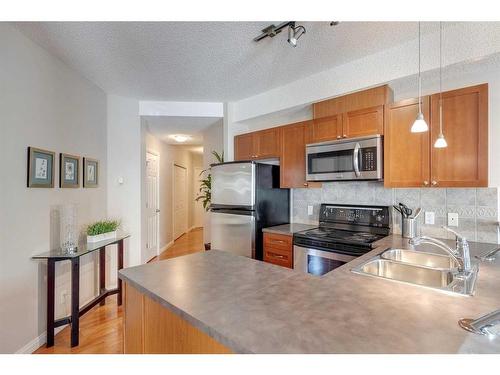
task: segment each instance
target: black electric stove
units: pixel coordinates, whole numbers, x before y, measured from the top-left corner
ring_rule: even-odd
[[[375,242],[389,235],[391,219],[389,206],[340,205],[334,204],[322,204],[320,210],[319,227],[314,229],[300,232],[294,234],[294,268],[298,268],[313,274],[323,274],[347,262],[372,250]]]

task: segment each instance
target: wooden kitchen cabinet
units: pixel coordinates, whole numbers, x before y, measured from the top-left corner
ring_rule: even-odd
[[[412,187],[429,186],[430,182],[430,156],[429,152],[430,146],[430,132],[416,133],[411,133],[410,129],[418,113],[418,99],[407,99],[387,106],[386,111],[386,120],[384,144],[384,186],[389,187]],[[428,124],[430,123],[430,97],[422,97],[422,110],[425,119]]]
[[[443,132],[449,146],[441,149],[431,148],[431,186],[438,187],[488,187],[488,84],[474,86],[442,93],[442,110]],[[431,123],[430,132],[431,144],[433,145],[439,134],[439,94],[433,94],[431,98]]]
[[[255,144],[254,149],[257,151],[253,158],[263,159],[268,158],[279,157],[280,153],[280,128],[272,128],[270,129],[263,130],[254,133],[254,140]]]
[[[439,93],[423,99],[423,111],[430,128],[429,132],[413,134],[410,130],[418,111],[418,99],[411,99],[392,104],[386,110],[384,149],[384,186],[392,187],[488,187],[488,84],[481,85],[443,92],[443,131],[448,144],[447,148],[437,149],[433,147],[439,133]]]
[[[245,160],[264,159],[268,158],[279,157],[280,151],[280,131],[278,127],[264,130],[235,136],[234,142],[235,152],[235,160]]]
[[[287,188],[321,187],[321,183],[317,182],[310,182],[306,181],[306,171],[305,148],[306,144],[310,142],[309,131],[312,121],[305,121],[284,126],[281,129],[281,142],[280,165],[280,188]]]
[[[311,132],[311,143],[328,141],[342,138],[343,130],[343,118],[342,114],[340,114],[327,117],[325,117],[313,120],[310,124]]]
[[[263,237],[264,257],[264,261],[270,263],[281,266],[289,268],[293,268],[293,237],[289,235],[285,235],[270,233],[265,232]]]
[[[392,90],[386,85],[374,88],[313,104],[314,121],[311,125],[311,138],[312,142],[322,142],[345,138],[352,138],[380,134],[384,134],[384,107],[391,102],[393,97]]]
[[[351,138],[379,134],[384,134],[384,105],[377,106],[348,112],[344,114],[343,129],[342,138]]]
[[[234,153],[236,161],[243,160],[248,160],[252,159],[255,154],[254,145],[254,137],[253,133],[248,133],[250,134],[246,134],[235,136],[234,141]]]

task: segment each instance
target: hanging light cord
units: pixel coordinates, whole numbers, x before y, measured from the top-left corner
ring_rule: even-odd
[[[421,53],[421,23],[419,20],[418,25],[418,90],[419,104],[418,102],[419,108],[419,114],[422,113],[421,104]]]
[[[440,69],[439,76],[440,74],[439,81],[440,96],[439,98],[440,106],[440,110],[439,114],[440,118],[440,135],[444,134],[443,133],[442,120],[442,67],[443,63],[442,58],[442,22],[440,22],[440,47],[439,51],[440,57]]]

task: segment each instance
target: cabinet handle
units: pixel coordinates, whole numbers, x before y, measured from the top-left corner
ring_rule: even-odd
[[[432,186],[437,186],[438,184],[438,182],[434,180],[431,182]]]
[[[342,137],[339,135],[338,134],[337,139],[340,139]]]
[[[279,259],[285,259],[285,256],[272,253],[268,253],[271,257]]]
[[[426,186],[430,185],[429,184],[429,181],[425,180],[424,182],[423,180],[423,185]]]
[[[343,138],[347,138],[347,135],[345,134],[344,133]]]
[[[285,243],[285,241],[281,240],[270,240],[271,243]]]
[[[308,183],[306,182],[302,185],[306,187],[308,186]]]

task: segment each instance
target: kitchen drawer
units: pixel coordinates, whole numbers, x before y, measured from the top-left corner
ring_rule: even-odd
[[[272,248],[264,247],[264,261],[273,264],[289,268],[293,268],[292,252],[285,252],[281,250]]]
[[[272,247],[276,250],[279,250],[287,252],[291,252],[292,250],[293,237],[289,235],[283,235],[271,233],[264,233],[264,248],[268,247]]]

